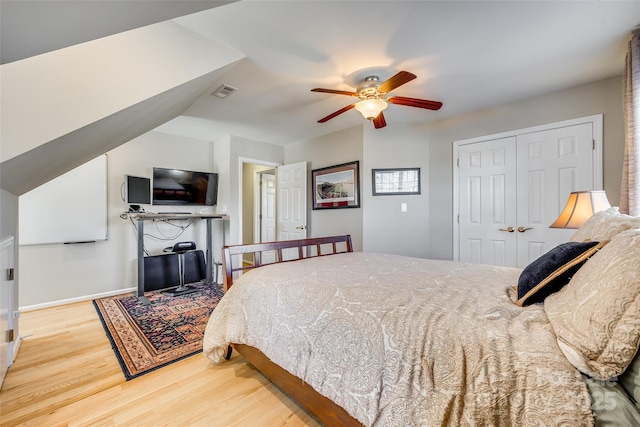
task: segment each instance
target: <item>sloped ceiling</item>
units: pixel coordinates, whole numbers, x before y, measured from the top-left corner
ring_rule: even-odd
[[[4,64],[85,42],[219,6],[237,1],[185,0],[180,1],[162,0],[129,1],[95,0],[88,1],[74,0],[2,0],[0,4],[0,63]]]
[[[218,44],[170,21],[158,23],[3,64],[0,75],[2,90],[0,114],[2,118],[0,160],[0,186],[12,194],[20,195],[75,167],[132,139],[179,115],[219,78],[244,57],[241,53]],[[9,17],[3,13],[3,21]]]

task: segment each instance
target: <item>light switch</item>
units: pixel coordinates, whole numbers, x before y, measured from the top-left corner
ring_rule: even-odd
[[[401,203],[401,212],[407,212],[407,203]]]

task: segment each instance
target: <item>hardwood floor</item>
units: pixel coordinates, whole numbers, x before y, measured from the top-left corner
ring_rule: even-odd
[[[16,361],[9,369],[0,392],[0,422],[2,426],[50,426],[59,425],[82,426],[90,425],[111,426],[253,426],[320,426],[317,422],[246,362],[236,352],[229,362],[218,365],[211,362],[201,354],[193,356],[132,380],[126,381],[91,301],[23,313],[20,320],[20,328],[23,339]]]

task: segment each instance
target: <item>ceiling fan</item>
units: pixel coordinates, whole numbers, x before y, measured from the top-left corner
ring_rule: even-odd
[[[388,93],[416,78],[416,75],[405,71],[401,71],[384,82],[380,82],[378,76],[367,76],[364,81],[357,86],[356,92],[319,88],[315,88],[310,91],[315,92],[320,92],[351,96],[360,98],[360,100],[341,109],[319,120],[318,123],[323,123],[353,108],[357,110],[367,119],[372,121],[376,129],[381,128],[386,126],[383,110],[387,108],[388,103],[433,110],[438,110],[443,106],[442,102],[407,97],[393,96],[386,98]]]

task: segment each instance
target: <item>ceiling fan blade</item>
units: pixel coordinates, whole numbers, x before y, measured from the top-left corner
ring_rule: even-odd
[[[357,96],[359,95],[355,92],[343,91],[339,90],[327,89],[319,88],[315,88],[310,90],[313,92],[318,92],[336,94],[359,97]]]
[[[319,120],[318,119],[318,123],[324,123],[333,118],[349,110],[354,108],[355,104],[351,104],[347,106],[323,118]]]
[[[377,129],[382,128],[386,126],[386,123],[383,112],[379,112],[381,113],[374,119],[373,120],[374,127]]]
[[[421,108],[433,110],[438,110],[443,106],[442,102],[413,98],[405,97],[401,97],[395,96],[387,99],[387,101],[393,104]]]
[[[383,93],[387,93],[402,85],[407,83],[412,80],[416,78],[416,75],[405,71],[400,71],[398,73],[379,85],[378,87],[378,91]]]

